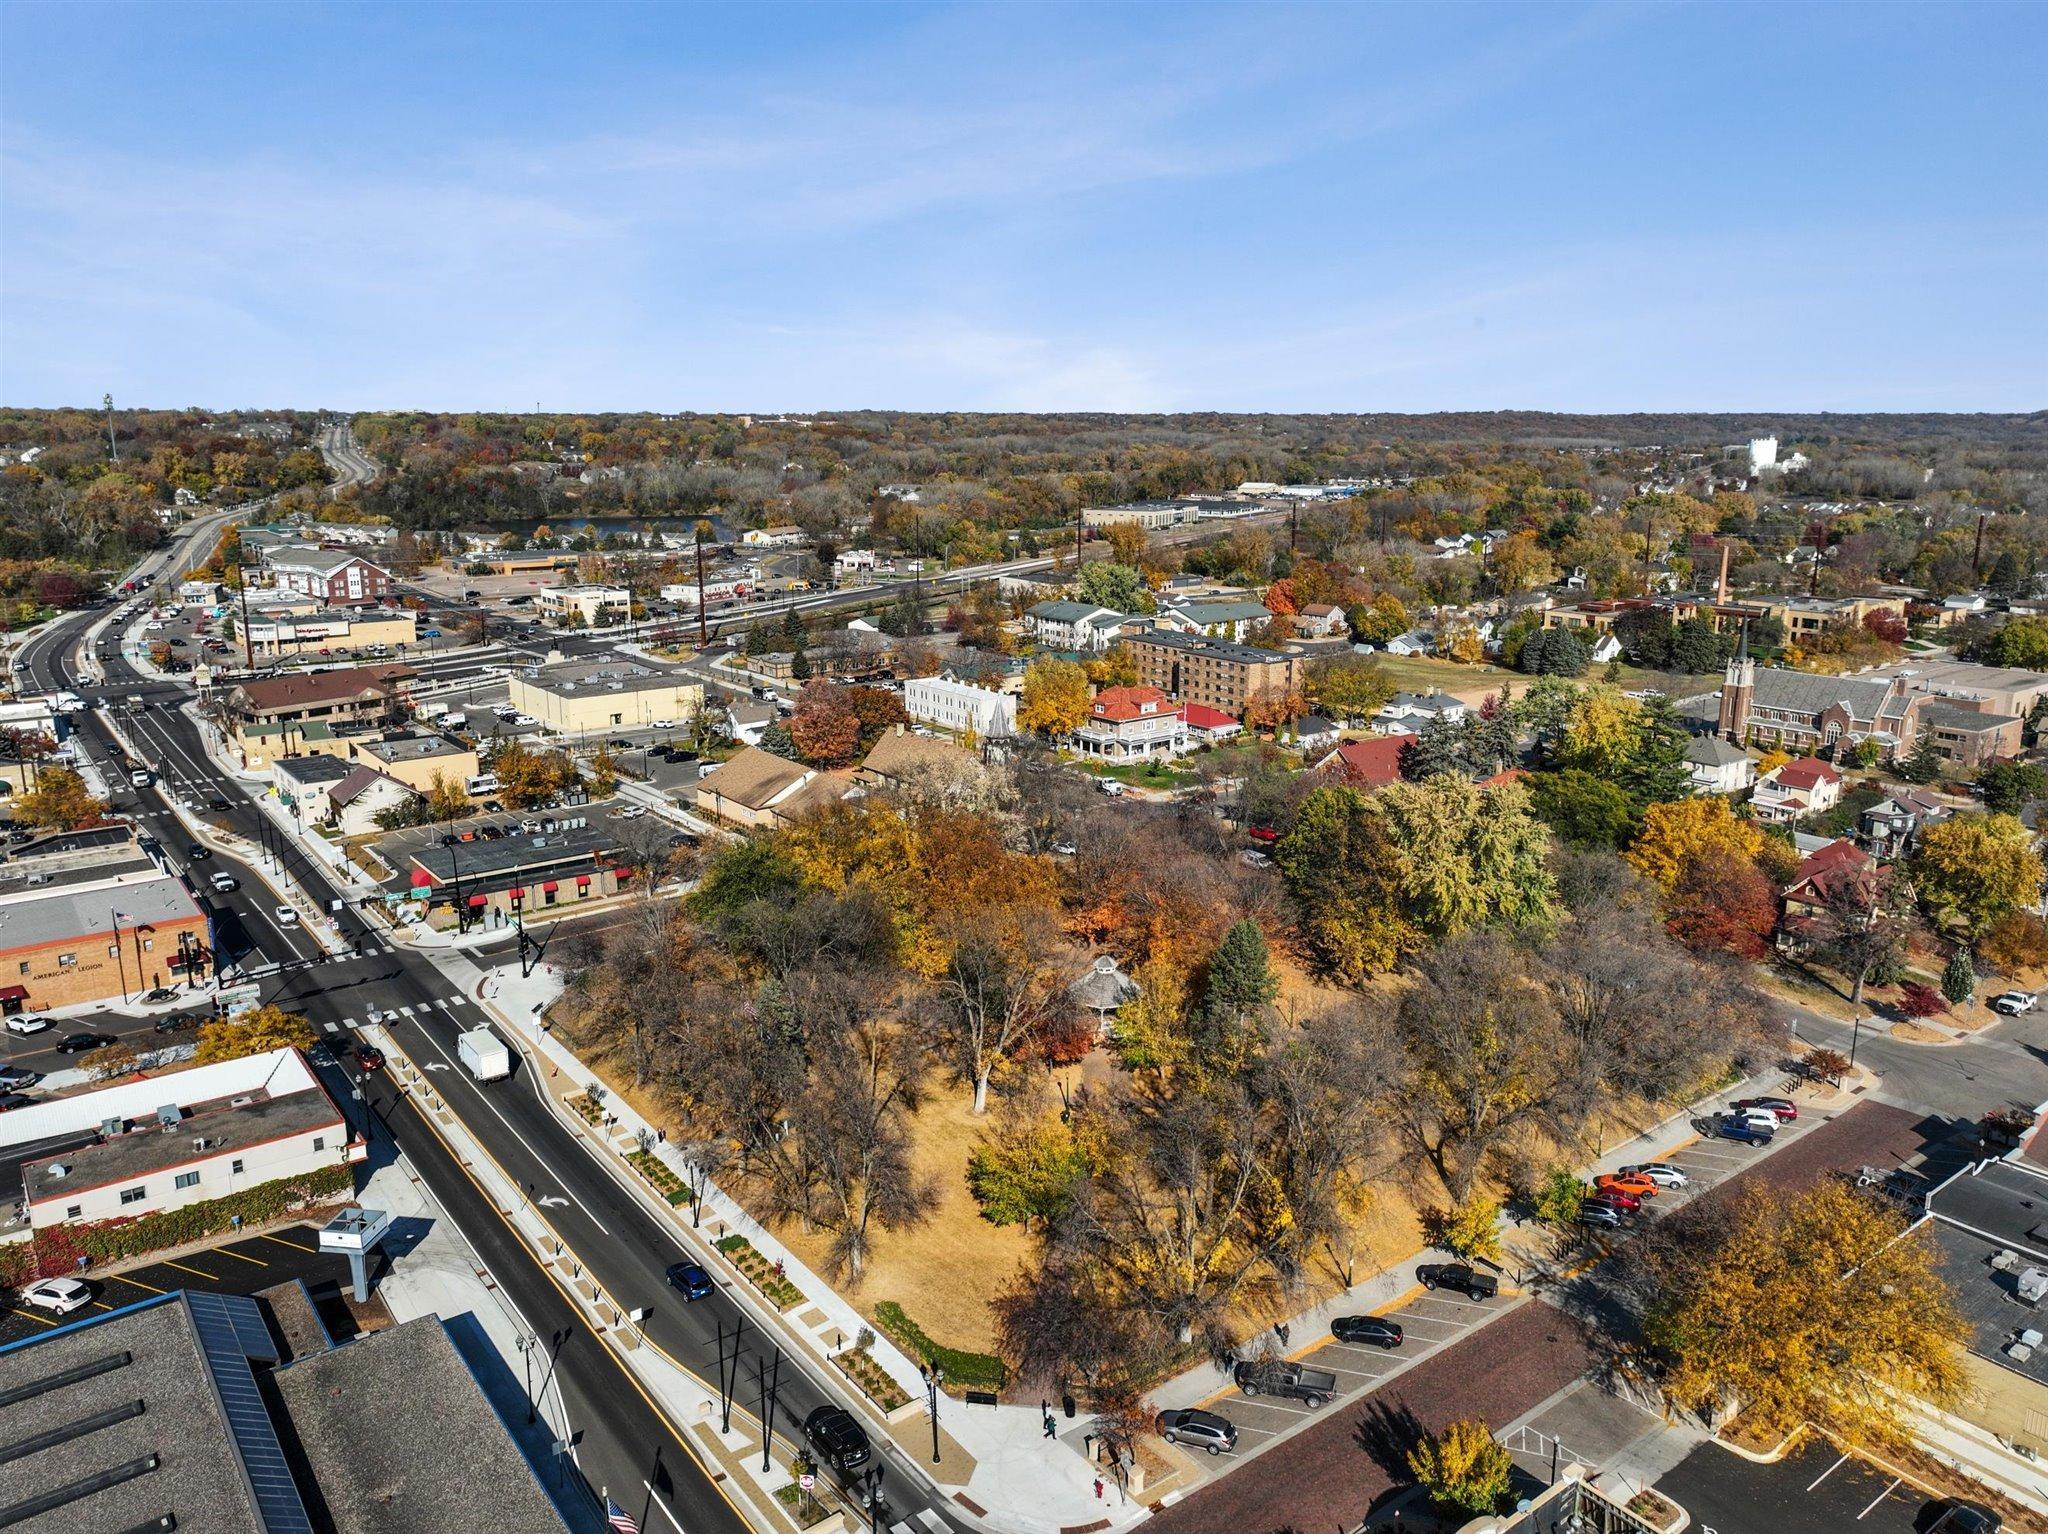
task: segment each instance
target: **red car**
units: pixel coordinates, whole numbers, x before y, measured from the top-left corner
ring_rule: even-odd
[[[1276,842],[1279,838],[1279,833],[1273,827],[1259,826],[1248,828],[1246,834],[1251,840],[1269,845]]]
[[[356,1058],[360,1068],[365,1071],[381,1070],[385,1063],[385,1058],[381,1051],[372,1046],[358,1045],[355,1050]]]
[[[1731,1106],[1737,1110],[1758,1110],[1771,1113],[1781,1122],[1796,1120],[1799,1116],[1796,1104],[1789,1099],[1781,1097],[1756,1097],[1736,1101]]]
[[[1631,1213],[1639,1211],[1643,1200],[1628,1193],[1616,1189],[1608,1188],[1599,1190],[1589,1195],[1583,1202],[1598,1204],[1604,1204]]]

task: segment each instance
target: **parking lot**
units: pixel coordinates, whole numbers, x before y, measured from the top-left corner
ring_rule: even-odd
[[[1703,1445],[1656,1482],[1656,1489],[1691,1513],[1691,1528],[1716,1530],[1720,1534],[1914,1534],[1930,1498],[1889,1472],[1842,1453],[1823,1439],[1774,1464],[1756,1464],[1714,1444]]]
[[[347,1282],[347,1259],[318,1251],[318,1226],[297,1224],[247,1236],[209,1248],[113,1272],[88,1271],[83,1275],[95,1292],[89,1307],[66,1318],[12,1304],[0,1313],[0,1344],[14,1342],[72,1320],[121,1308],[180,1288],[246,1294],[302,1278],[317,1299]],[[338,1328],[334,1305],[322,1305],[322,1316],[332,1331]]]

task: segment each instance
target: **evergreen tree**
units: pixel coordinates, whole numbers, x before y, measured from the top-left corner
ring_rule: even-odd
[[[759,743],[760,749],[792,761],[798,760],[798,756],[791,734],[786,724],[779,721],[764,727]]]
[[[1522,672],[1534,675],[1575,677],[1584,673],[1591,660],[1590,649],[1573,630],[1558,628],[1540,631],[1530,636],[1523,645],[1518,660]]]
[[[1962,1005],[1969,1001],[1974,993],[1976,978],[1974,967],[1967,947],[1957,946],[1943,974],[1941,987],[1944,997],[1953,1005]]]
[[[1940,773],[1942,762],[1931,731],[1922,731],[1905,760],[1897,765],[1898,776],[1917,785],[1931,783]]]
[[[1668,697],[1653,695],[1641,705],[1638,740],[1621,773],[1622,784],[1637,805],[1674,802],[1691,796],[1690,772],[1684,757],[1690,740]]]
[[[1419,782],[1441,774],[1470,777],[1470,767],[1465,748],[1466,742],[1464,729],[1439,715],[1429,720],[1401,752],[1401,769],[1404,777]]]
[[[1210,959],[1202,1005],[1202,1020],[1216,1030],[1232,1030],[1277,998],[1280,983],[1271,966],[1268,946],[1258,923],[1248,918],[1239,921],[1229,930]]]
[[[813,676],[813,669],[804,644],[803,636],[799,633],[792,661],[792,677],[798,681],[807,681]]]

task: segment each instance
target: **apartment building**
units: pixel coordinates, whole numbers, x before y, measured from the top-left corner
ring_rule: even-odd
[[[970,730],[983,739],[1011,736],[1016,730],[1016,699],[1013,695],[940,676],[907,679],[904,685],[904,706],[912,719],[962,734]]]
[[[1124,643],[1136,662],[1140,685],[1158,688],[1180,702],[1201,704],[1241,718],[1249,700],[1298,698],[1302,684],[1301,662],[1297,657],[1209,638],[1154,630],[1129,636]]]
[[[388,571],[357,554],[342,550],[281,546],[265,552],[264,562],[277,589],[311,599],[329,607],[351,607],[380,604],[392,597],[394,580]]]

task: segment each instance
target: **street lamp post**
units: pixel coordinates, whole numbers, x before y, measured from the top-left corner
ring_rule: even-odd
[[[124,1006],[131,999],[125,973],[125,961],[121,953],[119,922],[122,914],[117,911],[111,911],[112,929],[112,945],[117,962],[123,996]]]
[[[935,1360],[928,1367],[925,1376],[933,1445],[932,1462],[937,1465],[942,1461],[939,1414],[939,1398],[942,1368]]]

